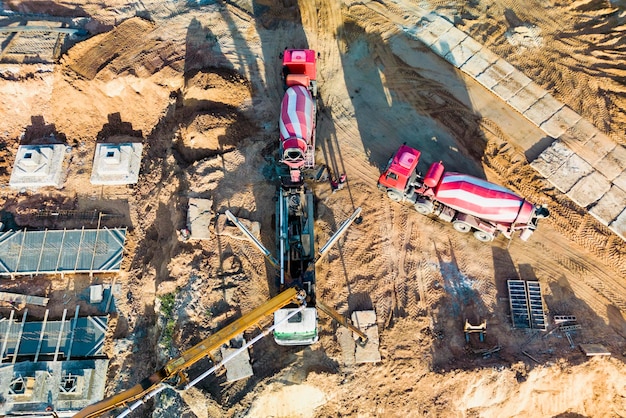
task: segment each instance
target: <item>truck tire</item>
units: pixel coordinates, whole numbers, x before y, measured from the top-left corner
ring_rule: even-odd
[[[476,239],[482,242],[489,242],[493,241],[494,237],[493,235],[486,232],[480,230],[476,230],[473,234]]]
[[[433,203],[428,201],[418,200],[414,205],[415,210],[419,213],[423,215],[428,215],[432,213],[433,209]]]
[[[468,223],[461,221],[458,220],[453,222],[453,228],[457,231],[463,233],[467,233],[471,231],[472,227]]]
[[[387,195],[389,198],[390,199],[395,202],[401,202],[402,200],[402,196],[400,192],[390,189],[388,190],[387,191]]]

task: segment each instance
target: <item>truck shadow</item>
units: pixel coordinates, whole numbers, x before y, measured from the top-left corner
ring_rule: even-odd
[[[382,169],[392,153],[403,143],[422,151],[423,173],[431,162],[443,161],[451,171],[458,171],[484,178],[484,173],[479,163],[484,150],[485,141],[480,128],[480,115],[474,111],[463,80],[453,66],[434,54],[425,45],[402,34],[384,40],[379,34],[368,32],[357,23],[345,24],[340,33],[350,33],[350,39],[341,39],[347,52],[341,54],[345,84],[349,92],[362,145],[371,164]],[[357,67],[361,71],[352,71]]]

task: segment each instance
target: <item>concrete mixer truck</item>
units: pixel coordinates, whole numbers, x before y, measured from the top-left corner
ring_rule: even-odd
[[[288,49],[283,52],[282,72],[285,91],[281,105],[281,110],[279,122],[280,138],[280,148],[279,153],[280,161],[288,166],[292,183],[297,184],[302,182],[302,170],[314,168],[315,162],[314,152],[315,148],[315,129],[317,108],[316,103],[317,92],[316,69],[316,56],[315,51],[306,49]]]
[[[384,191],[392,201],[411,203],[416,211],[424,215],[434,215],[447,222],[451,222],[456,230],[463,233],[473,232],[475,238],[484,242],[490,242],[499,234],[511,239],[518,231],[523,242],[528,240],[537,227],[539,219],[549,216],[549,211],[545,206],[535,205],[503,187],[469,175],[453,172],[445,172],[442,162],[435,162],[431,164],[425,176],[421,176],[416,169],[419,161],[420,151],[403,144],[392,157],[378,180],[378,188]]]

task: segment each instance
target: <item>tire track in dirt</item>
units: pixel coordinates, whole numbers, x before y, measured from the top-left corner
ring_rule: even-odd
[[[559,232],[583,247],[591,253],[600,257],[603,262],[620,272],[626,275],[626,250],[623,244],[611,231],[553,187],[535,171],[517,149],[508,142],[504,133],[494,128],[491,122],[483,120],[482,126],[486,131],[488,141],[485,150],[483,161],[499,178],[498,183],[510,188],[534,203],[547,203],[550,211],[550,217],[544,221],[555,226]]]

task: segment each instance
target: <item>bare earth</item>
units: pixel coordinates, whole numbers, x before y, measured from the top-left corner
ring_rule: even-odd
[[[274,183],[271,175],[278,145],[278,116],[282,91],[279,56],[285,47],[310,48],[319,52],[318,77],[321,92],[317,162],[348,176],[347,187],[333,194],[328,183],[316,183],[316,245],[321,246],[356,207],[362,207],[363,223],[353,226],[317,270],[317,296],[346,316],[355,310],[375,309],[380,333],[381,363],[345,366],[336,337],[337,324],[321,314],[321,340],[311,347],[285,348],[266,338],[251,348],[254,377],[230,384],[222,371],[183,394],[167,390],[133,416],[228,417],[414,417],[609,417],[626,416],[626,244],[539,176],[529,165],[524,153],[538,134],[529,124],[400,29],[416,23],[415,8],[434,9],[493,50],[623,146],[626,127],[626,6],[620,1],[425,1],[275,0],[102,2],[98,1],[4,1],[4,9],[50,16],[87,16],[93,36],[73,46],[57,64],[0,64],[0,199],[4,210],[14,215],[16,226],[33,228],[96,227],[98,222],[37,216],[38,209],[89,211],[95,209],[114,215],[100,220],[103,225],[130,227],[122,275],[96,279],[116,287],[116,313],[108,349],[111,359],[107,395],[128,388],[184,350],[276,293],[273,268],[248,242],[221,236],[208,241],[181,241],[178,230],[184,228],[189,197],[211,198],[216,215],[229,209],[238,216],[260,223],[262,242],[273,250]],[[533,202],[548,205],[551,213],[528,242],[498,238],[489,246],[387,199],[376,187],[377,176],[392,152],[403,142],[422,150],[424,164],[441,159],[448,169],[480,176],[512,189]],[[72,147],[64,188],[19,193],[7,187],[17,145],[45,141],[51,133]],[[511,329],[506,279],[540,280],[548,316],[573,314],[583,328],[571,334],[573,345],[561,331],[534,333]],[[144,153],[139,183],[131,187],[93,186],[89,182],[95,142],[143,139]],[[50,297],[51,318],[59,318],[63,309],[80,302],[82,314],[97,314],[79,295],[91,283],[84,277],[3,280],[2,289]],[[487,341],[466,343],[462,330],[464,320],[488,320]],[[172,342],[166,342],[167,324],[159,297],[175,294]],[[602,343],[612,356],[586,358],[578,344]],[[188,372],[194,377],[210,366],[204,360]],[[474,351],[499,347],[500,351],[486,357]],[[29,307],[29,318],[43,317],[43,311]]]

